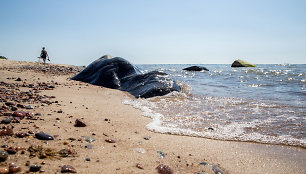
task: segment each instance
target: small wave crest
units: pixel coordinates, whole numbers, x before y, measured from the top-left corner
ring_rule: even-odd
[[[297,138],[285,132],[292,128],[282,128],[278,130],[278,126],[287,126],[293,122],[301,121],[299,116],[294,118],[287,116],[296,113],[286,106],[279,106],[274,104],[262,103],[254,101],[245,101],[244,99],[220,97],[199,97],[180,92],[173,92],[164,96],[160,96],[147,99],[125,99],[121,103],[133,106],[133,107],[142,111],[142,115],[146,117],[152,118],[152,122],[145,127],[151,131],[162,133],[191,136],[222,140],[256,142],[260,143],[279,144],[306,147],[306,142],[304,137]],[[271,116],[267,115],[274,111]],[[283,133],[278,134],[279,130]],[[277,115],[283,115],[279,118]]]

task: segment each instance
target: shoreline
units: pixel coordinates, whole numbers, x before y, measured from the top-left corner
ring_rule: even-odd
[[[162,164],[168,165],[175,173],[215,173],[212,169],[214,165],[225,173],[305,173],[306,167],[303,162],[306,158],[305,148],[280,145],[275,145],[245,142],[228,141],[158,133],[147,130],[145,126],[153,120],[142,115],[141,111],[130,106],[122,103],[122,99],[129,99],[133,97],[126,92],[95,86],[81,82],[69,80],[70,75],[55,75],[36,72],[29,70],[22,71],[12,68],[21,65],[37,65],[32,62],[19,62],[7,60],[0,60],[1,81],[8,83],[34,83],[43,82],[57,84],[53,90],[41,90],[41,95],[56,96],[50,100],[55,103],[42,107],[39,103],[34,103],[35,107],[31,112],[42,113],[38,120],[22,120],[18,123],[13,123],[15,132],[20,132],[27,130],[38,132],[43,131],[52,135],[58,135],[55,140],[47,141],[38,140],[34,137],[18,138],[14,137],[0,137],[1,145],[28,147],[35,144],[60,150],[65,148],[72,149],[78,153],[75,157],[69,156],[58,160],[33,158],[29,158],[29,152],[22,153],[18,152],[14,155],[10,155],[6,161],[0,163],[2,168],[13,162],[21,167],[23,172],[30,169],[25,164],[28,160],[32,164],[40,164],[45,160],[45,164],[41,165],[45,173],[59,173],[62,165],[71,165],[80,173],[157,173],[156,167]],[[74,127],[75,119],[80,119],[86,123],[87,127]],[[94,142],[89,143],[84,136],[94,138]],[[20,91],[29,89],[20,86]],[[115,140],[115,143],[106,142],[106,140]],[[19,77],[22,81],[18,82],[14,81]],[[12,67],[8,70],[1,67]]]

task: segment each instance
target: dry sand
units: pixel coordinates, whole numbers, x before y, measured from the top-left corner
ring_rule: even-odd
[[[12,162],[21,167],[21,173],[29,171],[29,165],[36,164],[41,165],[41,171],[45,173],[60,173],[62,165],[72,165],[78,173],[159,173],[155,168],[161,164],[168,165],[176,173],[215,173],[218,168],[225,173],[235,174],[258,173],[306,173],[305,149],[294,147],[241,142],[220,141],[200,138],[156,133],[149,131],[144,127],[152,120],[142,116],[140,111],[122,103],[122,99],[133,98],[128,93],[70,80],[74,73],[63,74],[36,72],[32,70],[21,69],[22,66],[44,66],[36,63],[4,60],[0,60],[0,80],[8,84],[15,84],[15,89],[1,84],[0,88],[18,91],[28,91],[34,89],[20,86],[24,83],[29,84],[38,84],[42,82],[56,87],[52,90],[39,90],[39,95],[54,96],[56,98],[47,98],[52,104],[42,106],[40,102],[31,104],[25,103],[23,105],[34,105],[34,109],[17,109],[40,114],[36,119],[24,119],[17,123],[10,123],[14,128],[14,133],[21,132],[37,133],[42,131],[56,137],[53,141],[37,140],[33,134],[23,138],[18,138],[14,135],[0,137],[0,151],[4,151],[5,144],[9,147],[23,147],[25,150],[20,150],[15,154],[9,155],[6,161],[0,163],[0,168],[4,169]],[[55,158],[48,156],[42,159],[27,150],[31,145],[35,147],[40,144],[43,148],[51,148],[56,152],[62,149],[68,149],[73,153],[66,157]],[[84,127],[74,127],[75,119],[80,119],[88,126]],[[96,139],[90,143],[85,141],[87,136]],[[202,161],[211,165],[199,165]],[[0,116],[1,121],[9,116]],[[106,142],[106,140],[115,140],[115,143]],[[1,115],[11,111],[2,111]],[[166,155],[162,159],[161,151]],[[2,100],[0,107],[6,103]],[[22,81],[15,81],[19,77]],[[8,126],[1,123],[1,127]],[[1,94],[2,99],[6,95]],[[214,166],[215,172],[211,170]]]

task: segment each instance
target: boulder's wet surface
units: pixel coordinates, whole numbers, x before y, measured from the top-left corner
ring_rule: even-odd
[[[180,91],[181,89],[180,85],[178,85],[176,81],[169,78],[167,74],[160,72],[156,71],[152,71],[144,74],[135,66],[126,60],[120,57],[108,58],[107,56],[103,56],[92,63],[86,68],[81,72],[72,78],[74,80],[90,83],[91,84],[119,90],[126,91],[130,93],[136,97],[147,98],[157,96],[161,96],[169,93],[175,91]]]

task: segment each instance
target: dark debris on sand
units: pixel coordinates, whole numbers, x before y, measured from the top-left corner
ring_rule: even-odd
[[[26,164],[27,168],[23,167],[19,164],[15,164],[11,162],[14,158],[18,158],[19,154],[23,154],[23,158],[28,158],[29,164],[32,158],[36,158],[43,159],[47,158],[54,159],[58,159],[66,157],[76,157],[76,151],[70,148],[57,151],[51,148],[46,148],[42,146],[29,144],[29,147],[16,146],[14,138],[23,138],[27,143],[30,139],[35,137],[41,141],[51,140],[55,139],[52,136],[46,133],[36,130],[36,133],[30,130],[29,123],[33,123],[35,128],[39,128],[34,122],[39,119],[41,120],[42,114],[38,113],[33,113],[37,107],[38,108],[51,105],[57,102],[53,101],[55,96],[42,95],[40,91],[47,90],[53,90],[58,85],[56,82],[49,83],[41,82],[33,84],[26,83],[21,79],[16,83],[12,83],[0,82],[0,134],[1,145],[0,154],[0,173],[37,172],[43,172],[41,165],[33,164],[32,165]],[[24,125],[26,124],[29,126],[23,126],[19,132],[14,132],[14,129],[18,128],[18,125]],[[68,70],[63,70],[62,72],[68,72]],[[8,145],[2,144],[6,142]],[[70,169],[70,172],[75,170]],[[26,91],[25,88],[29,88]],[[13,156],[9,158],[8,156]]]
[[[40,73],[47,73],[50,75],[63,75],[76,74],[80,72],[84,69],[84,67],[72,66],[73,65],[67,66],[63,66],[59,65],[49,64],[44,65],[44,64],[33,63],[32,65],[26,65],[18,66],[14,67],[14,69],[24,71],[24,70],[28,70]],[[11,69],[9,68],[4,67],[0,69]],[[18,79],[18,81],[20,80],[22,79]]]

